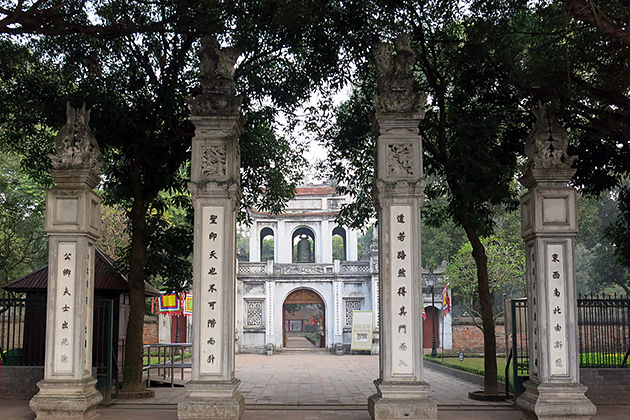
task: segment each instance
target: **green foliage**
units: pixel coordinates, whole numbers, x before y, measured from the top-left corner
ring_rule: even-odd
[[[630,295],[630,269],[618,257],[620,246],[623,242],[623,236],[629,234],[622,229],[616,231],[622,235],[616,236],[612,233],[623,219],[617,206],[624,208],[624,200],[617,201],[607,194],[603,194],[598,197],[581,196],[578,201],[578,216],[579,230],[576,245],[576,280],[578,292],[583,294],[596,293],[609,293],[622,292]]]
[[[510,297],[522,297],[525,293],[525,255],[521,246],[495,236],[482,239],[488,258],[488,270],[491,292],[495,298],[494,314],[501,315],[503,302],[501,297],[503,293]],[[454,308],[459,306],[458,310],[462,310],[470,316],[479,317],[479,311],[477,272],[476,265],[472,255],[472,248],[470,243],[465,243],[447,265],[446,274],[453,291]]]
[[[45,265],[47,258],[47,241],[43,227],[44,223],[45,196],[42,186],[30,179],[20,164],[19,155],[3,152],[0,155],[0,287],[10,282],[18,279],[35,269]]]
[[[332,252],[333,260],[337,260],[344,261],[346,260],[345,254],[344,243],[343,238],[335,234],[332,238]]]
[[[274,259],[274,238],[269,238],[267,239],[263,239],[262,243],[261,256],[261,261],[265,262],[265,261]]]

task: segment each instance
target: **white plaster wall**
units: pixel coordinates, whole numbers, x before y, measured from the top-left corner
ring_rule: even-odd
[[[357,242],[358,237],[357,231],[348,228],[344,228],[346,229],[347,244],[346,248],[347,256],[346,254],[347,261],[358,261]]]
[[[158,315],[158,343],[160,344],[171,343],[171,315]]]

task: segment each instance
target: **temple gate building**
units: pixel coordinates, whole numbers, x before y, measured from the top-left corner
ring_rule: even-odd
[[[372,323],[375,337],[372,352],[378,351],[378,303],[377,299],[378,263],[378,246],[375,238],[370,247],[358,255],[358,231],[336,223],[335,218],[347,198],[336,193],[334,187],[318,185],[297,188],[295,198],[289,202],[284,213],[276,215],[250,210],[252,221],[250,228],[249,261],[239,261],[237,272],[237,308],[236,321],[238,352],[264,352],[272,346],[277,350],[285,348],[332,348],[350,350],[353,311],[372,311]],[[443,286],[442,267],[434,272],[423,270],[424,300],[428,317],[425,323],[425,347],[431,347],[431,322],[435,321],[438,346],[444,341],[444,348],[451,348],[452,338],[450,313],[443,317],[439,313],[442,308],[441,290]],[[431,308],[430,284],[434,284],[435,308]]]

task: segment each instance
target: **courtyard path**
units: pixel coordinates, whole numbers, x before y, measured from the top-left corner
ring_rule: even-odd
[[[241,381],[240,391],[246,396],[246,407],[243,420],[299,419],[312,420],[370,420],[367,410],[367,397],[376,391],[372,382],[378,375],[378,356],[336,356],[328,354],[302,353],[277,354],[272,356],[240,354],[236,356],[236,375]],[[427,368],[424,375],[430,386],[430,397],[437,399],[439,420],[513,420],[520,417],[518,410],[505,403],[487,404],[467,399],[467,392],[479,389],[473,384]],[[110,407],[99,407],[100,420],[132,420],[139,419],[162,420],[177,420],[176,404],[184,398],[184,388],[155,388],[156,394],[155,398],[144,400],[118,400]],[[35,415],[30,411],[26,400],[0,399],[0,419],[33,420]],[[601,406],[593,420],[613,420],[630,419],[630,406]]]

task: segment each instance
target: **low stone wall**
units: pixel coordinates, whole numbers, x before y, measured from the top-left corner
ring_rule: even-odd
[[[586,395],[595,405],[619,404],[630,404],[630,369],[626,368],[580,368],[580,382],[589,388]]]
[[[454,317],[452,321],[452,334],[453,351],[468,353],[483,353],[484,349],[483,342],[483,332],[473,322],[471,318],[467,317]],[[505,353],[505,335],[503,321],[499,319],[495,327],[495,332],[497,348],[497,353]]]
[[[24,399],[28,400],[32,398],[39,390],[37,386],[37,382],[43,379],[44,374],[44,370],[43,366],[34,367],[28,366],[0,366],[0,398]]]
[[[158,328],[158,316],[145,316],[144,320],[143,333],[143,344],[158,344],[159,337]]]

